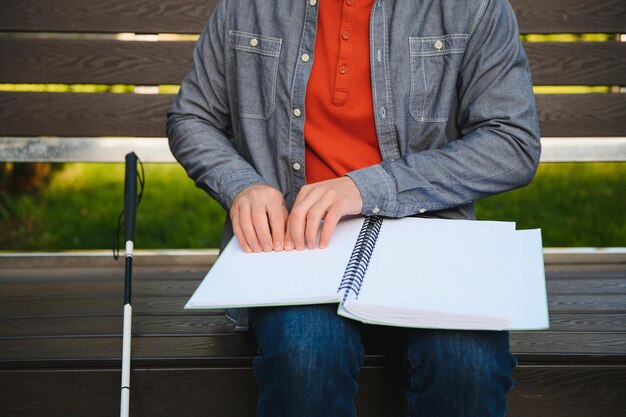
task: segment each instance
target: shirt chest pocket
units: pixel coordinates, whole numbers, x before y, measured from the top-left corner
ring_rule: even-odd
[[[261,119],[268,119],[275,110],[276,87],[279,59],[282,43],[281,39],[268,37],[255,34],[230,30],[229,35],[229,43],[231,47],[236,80],[239,112],[241,117]]]
[[[444,122],[448,120],[450,109],[456,86],[457,76],[461,63],[467,40],[467,34],[453,34],[437,37],[409,37],[411,82],[409,109],[412,116],[417,122]]]

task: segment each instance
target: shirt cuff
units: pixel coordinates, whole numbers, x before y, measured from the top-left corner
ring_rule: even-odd
[[[221,179],[220,184],[220,193],[225,199],[225,203],[230,209],[233,200],[241,191],[249,186],[256,184],[267,184],[255,170],[244,170],[227,177]]]
[[[395,217],[396,200],[395,182],[386,170],[379,164],[346,173],[346,175],[354,181],[361,194],[363,205],[362,214],[367,215],[378,215],[391,217]]]

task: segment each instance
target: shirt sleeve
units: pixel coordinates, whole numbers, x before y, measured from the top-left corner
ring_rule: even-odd
[[[516,18],[508,2],[503,0],[484,0],[471,26],[457,85],[458,107],[456,118],[462,137],[441,148],[408,154],[403,157],[348,173],[360,190],[363,200],[363,214],[378,214],[393,217],[400,217],[460,206],[484,197],[526,185],[532,180],[538,166],[541,147],[539,129],[528,62],[520,40]]]
[[[222,0],[216,7],[194,48],[193,57],[193,66],[182,82],[180,90],[167,116],[167,135],[172,153],[198,187],[203,189],[225,208],[229,208],[234,197],[242,190],[252,184],[265,183],[257,172],[238,152],[233,145],[231,119],[225,73],[225,11],[226,1]]]

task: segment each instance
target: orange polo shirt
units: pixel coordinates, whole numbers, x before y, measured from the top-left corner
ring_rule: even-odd
[[[342,176],[351,171],[379,163],[382,159],[378,145],[374,120],[370,73],[369,34],[370,11],[375,0],[319,0],[318,23],[314,51],[314,61],[307,87],[305,103],[306,117],[304,128],[306,183],[313,183]]]

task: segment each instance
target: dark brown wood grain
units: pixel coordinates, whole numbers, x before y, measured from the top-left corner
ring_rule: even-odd
[[[132,378],[131,415],[151,417],[158,415],[174,416],[251,417],[255,415],[257,388],[252,370],[248,367],[233,369],[210,369],[204,367],[187,369],[133,369]],[[516,385],[508,396],[509,406],[506,416],[519,417],[572,417],[576,416],[595,417],[621,417],[626,406],[626,368],[614,366],[574,366],[549,367],[521,366],[515,370]],[[119,391],[119,371],[112,369],[90,369],[77,372],[57,370],[35,370],[27,372],[0,371],[0,414],[9,416],[36,417],[53,413],[67,417],[107,417],[118,413]],[[360,417],[398,417],[402,415],[403,403],[401,372],[399,368],[365,367],[359,376],[360,389],[357,395],[357,409]]]
[[[111,337],[120,336],[122,332],[122,311],[116,315],[92,315],[48,317],[24,317],[0,318],[0,339],[12,339],[41,337],[94,336],[104,336]],[[234,331],[232,325],[221,312],[193,315],[159,316],[133,315],[133,336],[194,335],[207,336],[217,334],[228,334]],[[626,330],[626,314],[572,313],[551,313],[550,318],[550,332],[554,333],[563,332],[575,332],[596,333],[617,332]]]
[[[0,339],[37,337],[96,336],[120,336],[122,332],[122,312],[118,315],[104,316],[95,315],[72,317],[11,318],[11,319],[0,318]],[[234,332],[233,326],[223,313],[196,315],[158,316],[133,316],[132,329],[134,336],[194,335],[203,335],[228,334]]]
[[[20,268],[0,270],[0,415],[36,416],[51,412],[66,416],[109,415],[117,410],[121,343],[121,303],[118,291],[121,281],[119,268],[61,268],[57,270]],[[511,332],[511,349],[522,365],[515,371],[516,388],[510,395],[509,416],[621,416],[626,396],[626,313],[607,313],[606,309],[624,310],[626,265],[551,265],[547,268],[549,301],[551,308],[551,329],[547,331]],[[145,295],[137,297],[133,322],[133,391],[131,408],[133,415],[173,415],[181,411],[185,416],[206,415],[253,415],[257,390],[250,367],[257,348],[252,333],[237,333],[221,314],[189,313],[181,306],[205,273],[204,268],[173,266],[137,268],[135,291]],[[361,385],[357,402],[362,416],[401,415],[403,404],[400,372],[401,330],[367,325],[363,332],[367,356],[359,381]]]
[[[179,84],[191,65],[193,42],[164,42],[96,40],[44,39],[0,39],[0,83],[96,83],[113,84],[118,83],[144,85]],[[626,42],[588,42],[556,43],[525,43],[531,66],[534,83],[538,85],[626,85]]]
[[[84,32],[122,32],[155,33],[164,32],[197,33],[201,31],[217,1],[213,0],[103,0],[99,1],[69,0],[30,0],[26,1],[0,0],[0,30],[7,31]],[[593,1],[561,0],[511,0],[517,15],[521,33],[600,32],[626,32],[626,6],[622,0],[597,0]]]
[[[77,84],[81,83],[114,84],[118,83],[142,85],[179,84],[191,66],[193,42],[169,42],[93,40],[44,39],[0,39],[0,82],[9,83],[60,83]]]
[[[626,85],[626,43],[613,41],[611,42],[582,42],[560,43],[555,42],[529,43],[524,44],[528,56],[534,83],[536,85]]]
[[[56,32],[98,32],[109,33],[114,32],[157,33],[200,33],[218,0],[104,0],[96,1],[74,0],[30,0],[26,1],[0,0],[0,30],[5,31]]]
[[[626,31],[626,3],[621,0],[511,0],[510,2],[516,13],[521,33],[590,33],[597,32],[601,33],[612,32],[620,33]]]
[[[9,299],[4,300],[0,305],[0,317],[8,318],[21,317],[67,316],[71,317],[85,315],[117,315],[121,309],[121,295],[100,296],[96,295],[85,295],[78,297],[70,297]],[[589,312],[613,314],[626,313],[626,304],[624,294],[608,294],[588,296],[580,295],[563,294],[550,297],[548,302],[550,311],[564,313],[580,313]],[[201,310],[183,310],[184,305],[193,291],[189,291],[189,295],[178,295],[168,297],[133,295],[133,307],[135,315],[201,315],[206,313]]]
[[[0,134],[6,136],[29,136],[33,135],[62,136],[127,136],[150,137],[165,135],[166,114],[173,99],[173,95],[164,95],[68,93],[0,93]]]
[[[54,298],[64,298],[82,297],[88,294],[93,294],[99,296],[117,296],[122,292],[123,286],[120,271],[116,274],[102,277],[86,275],[69,285],[66,279],[53,278],[52,273],[50,279],[37,281],[23,280],[17,281],[0,279],[0,301]],[[548,292],[555,295],[607,295],[626,294],[626,269],[623,277],[608,278],[591,276],[565,279],[553,279],[548,271],[546,280]],[[153,279],[139,272],[132,290],[135,294],[146,297],[173,296],[190,296],[200,283],[204,275],[204,271],[200,274],[195,274],[192,279],[186,273],[180,274],[172,271],[172,278]]]
[[[591,137],[602,136],[626,136],[626,94],[567,94],[559,95],[541,94],[535,96],[539,118],[542,136],[568,137],[587,136]]]
[[[166,115],[173,99],[172,95],[54,93],[0,93],[0,135],[5,136],[149,136],[164,136]],[[569,94],[565,95],[536,95],[542,136],[626,136],[626,94]]]
[[[604,334],[576,332],[543,332],[516,332],[511,335],[511,351],[525,360],[540,361],[559,361],[567,357],[586,362],[626,362],[626,332],[608,332]],[[230,332],[226,334],[204,335],[142,336],[133,338],[133,360],[140,361],[168,360],[174,366],[176,362],[190,359],[215,360],[222,358],[240,358],[253,357],[255,353],[255,343],[251,334]],[[28,363],[43,361],[60,365],[68,361],[93,359],[113,361],[120,358],[122,337],[99,336],[97,337],[51,337],[0,339],[0,365],[23,366]],[[388,352],[390,348],[374,341],[369,347],[369,354],[374,355]]]

